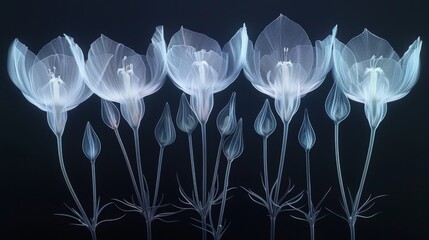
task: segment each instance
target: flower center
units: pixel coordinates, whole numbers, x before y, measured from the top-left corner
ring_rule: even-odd
[[[61,99],[60,96],[60,85],[64,84],[64,82],[61,78],[60,76],[55,76],[56,67],[54,65],[53,68],[53,73],[50,68],[49,70],[48,68],[48,76],[50,77],[49,84],[50,84],[51,96],[53,97],[54,103],[59,103]]]
[[[384,74],[384,72],[381,68],[377,66],[378,61],[384,57],[381,56],[377,58],[373,55],[371,59],[370,60],[370,67],[365,69],[365,70],[364,74],[368,77],[369,77],[369,92],[371,99],[375,99],[377,91],[377,86],[379,79],[381,79]]]
[[[122,67],[118,68],[117,73],[122,79],[124,83],[125,92],[129,92],[132,90],[131,87],[131,77],[134,75],[133,70],[133,65],[132,63],[127,65],[126,63],[127,57],[125,55],[122,61]]]

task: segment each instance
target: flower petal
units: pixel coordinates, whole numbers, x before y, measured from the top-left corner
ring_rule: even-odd
[[[221,54],[221,49],[217,41],[211,38],[204,34],[192,31],[185,28],[181,27],[181,29],[172,36],[168,45],[168,51],[173,47],[179,45],[186,46],[190,46],[194,47],[197,51],[204,50],[208,51],[211,50],[218,53],[219,54]]]
[[[352,51],[356,58],[357,62],[363,61],[369,59],[374,56],[376,57],[391,58],[394,60],[399,61],[399,57],[388,42],[384,39],[377,36],[373,34],[369,31],[366,28],[363,33],[353,38],[346,44],[348,48]]]

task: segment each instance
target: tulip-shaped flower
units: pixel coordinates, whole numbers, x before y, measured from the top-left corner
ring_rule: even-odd
[[[90,97],[92,92],[86,87],[83,76],[79,71],[78,64],[71,50],[68,46],[67,40],[63,37],[58,37],[43,47],[37,55],[33,53],[17,39],[14,40],[9,49],[8,60],[8,73],[14,84],[19,88],[26,99],[42,110],[47,112],[49,126],[56,136],[62,136],[67,118],[67,111],[71,110]],[[80,48],[76,44],[76,48]]]
[[[206,219],[209,212],[211,203],[208,199],[207,182],[207,148],[206,125],[214,105],[214,94],[221,91],[230,85],[238,76],[243,66],[246,56],[248,39],[246,28],[244,25],[231,39],[223,48],[214,40],[203,34],[191,31],[182,27],[178,32],[173,35],[168,45],[167,52],[167,67],[169,76],[177,87],[190,96],[190,106],[201,126],[202,138],[202,175],[201,200],[199,206],[194,206],[200,214],[203,234],[202,239],[206,240]]]
[[[332,34],[321,41],[316,41],[315,46],[312,45],[306,33],[301,26],[282,15],[281,15],[266,27],[259,35],[254,45],[249,41],[247,56],[244,71],[245,75],[255,88],[259,91],[273,98],[275,102],[275,108],[282,121],[284,126],[282,147],[280,157],[277,178],[273,186],[274,190],[274,195],[271,199],[273,208],[268,208],[272,226],[271,233],[275,232],[274,228],[276,216],[279,212],[275,208],[279,206],[289,207],[291,204],[282,204],[279,197],[286,150],[287,136],[289,123],[299,107],[301,98],[318,87],[324,80],[332,65],[331,59],[333,42],[336,34],[336,27],[333,28]],[[274,239],[273,233],[270,239]]]
[[[372,206],[373,202],[377,197],[373,198],[370,197],[361,205],[360,201],[367,173],[369,166],[377,128],[387,113],[387,103],[393,101],[400,99],[408,94],[417,81],[420,67],[420,54],[422,43],[419,38],[413,43],[400,59],[398,55],[387,41],[373,34],[365,29],[362,34],[355,37],[345,44],[335,39],[333,54],[334,69],[333,69],[335,81],[338,86],[349,99],[363,103],[366,116],[371,130],[369,144],[364,168],[358,190],[355,197],[351,201],[351,207],[349,208],[346,201],[343,196],[343,205],[346,215],[345,219],[349,223],[351,239],[355,240],[355,224],[358,217],[369,217],[362,214]]]
[[[168,73],[174,84],[181,90],[190,96],[190,105],[197,117],[200,123],[206,124],[214,104],[213,95],[229,86],[238,76],[243,66],[245,60],[248,40],[246,28],[244,25],[222,49],[216,41],[203,34],[191,31],[182,27],[178,32],[173,35],[168,45],[167,52],[167,59]]]
[[[157,27],[156,31],[148,48],[145,56],[137,53],[133,50],[123,45],[114,41],[103,35],[91,44],[86,63],[83,61],[83,57],[77,57],[81,71],[86,73],[86,82],[89,88],[97,95],[103,99],[119,103],[121,106],[122,115],[133,129],[138,128],[141,120],[144,114],[144,105],[143,98],[154,93],[161,88],[165,80],[166,70],[165,64],[166,48],[163,33],[163,27]],[[74,54],[80,56],[79,52]],[[72,49],[75,46],[71,44]]]
[[[86,227],[91,231],[91,221],[87,216],[69,180],[64,163],[62,148],[62,137],[67,119],[67,111],[71,110],[90,97],[92,93],[85,84],[84,79],[84,75],[79,71],[78,62],[74,55],[74,51],[81,52],[80,48],[70,40],[74,46],[74,50],[70,48],[67,39],[63,37],[58,37],[43,47],[37,55],[33,53],[17,39],[11,44],[8,55],[8,72],[10,77],[14,83],[21,91],[25,98],[40,109],[47,112],[47,118],[49,126],[56,136],[60,167],[65,181],[68,188],[78,209],[78,210],[71,209],[79,217],[74,219],[79,221],[81,225]]]

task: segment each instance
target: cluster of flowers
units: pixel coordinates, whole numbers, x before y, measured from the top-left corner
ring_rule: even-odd
[[[163,27],[157,27],[145,56],[141,55],[129,48],[103,35],[93,42],[86,57],[72,38],[66,35],[55,39],[42,48],[36,55],[18,40],[14,40],[10,47],[7,66],[10,77],[28,101],[47,113],[48,124],[57,137],[59,161],[63,175],[78,209],[70,208],[73,214],[65,214],[90,230],[92,238],[96,239],[95,229],[100,222],[97,217],[105,206],[101,207],[95,190],[95,162],[101,147],[100,141],[88,122],[83,143],[83,150],[93,165],[93,218],[88,217],[75,194],[67,175],[62,154],[62,136],[67,120],[67,112],[86,100],[94,93],[102,99],[102,117],[104,122],[114,130],[122,149],[138,201],[117,200],[124,206],[124,211],[134,211],[143,214],[147,224],[148,239],[151,239],[151,221],[171,215],[175,212],[157,213],[161,203],[158,199],[159,181],[164,147],[174,142],[176,135],[168,103],[154,132],[160,146],[160,154],[155,192],[151,200],[148,185],[142,171],[138,130],[145,111],[144,97],[153,94],[162,87],[167,75],[179,89],[190,96],[182,95],[176,120],[178,128],[188,134],[193,185],[192,195],[187,195],[179,183],[183,203],[198,212],[204,240],[208,231],[216,239],[220,239],[227,228],[223,216],[227,197],[229,173],[233,160],[239,157],[244,150],[242,120],[237,121],[235,115],[235,93],[225,108],[218,115],[217,124],[221,137],[211,185],[207,188],[207,158],[206,125],[214,105],[214,94],[228,87],[244,69],[245,76],[257,90],[273,98],[276,111],[283,124],[283,141],[276,181],[270,186],[267,167],[267,139],[275,129],[277,124],[267,99],[255,122],[254,129],[263,139],[263,154],[264,170],[262,180],[264,194],[260,196],[251,190],[247,190],[251,199],[266,208],[271,221],[271,240],[275,237],[276,216],[286,208],[292,208],[302,213],[310,225],[312,239],[314,239],[314,225],[320,212],[320,204],[313,206],[311,195],[309,152],[316,140],[307,112],[298,138],[307,153],[307,187],[308,213],[293,205],[302,198],[303,194],[287,198],[293,187],[289,185],[285,194],[280,194],[286,150],[289,123],[299,107],[301,98],[321,85],[328,72],[332,70],[335,82],[326,101],[326,112],[335,124],[335,146],[338,177],[345,217],[341,215],[350,225],[351,239],[355,238],[355,222],[370,206],[375,198],[370,198],[362,204],[360,200],[371,156],[376,130],[387,113],[387,103],[404,97],[416,83],[419,74],[421,42],[419,37],[400,58],[387,41],[376,36],[367,30],[344,44],[336,38],[337,26],[333,28],[331,35],[313,45],[300,25],[281,15],[264,29],[254,44],[248,39],[245,25],[221,48],[217,42],[203,34],[182,28],[174,34],[167,45],[164,39]],[[363,103],[371,131],[371,137],[363,174],[356,196],[346,199],[341,173],[338,140],[338,124],[347,117],[350,110],[348,99]],[[120,112],[134,132],[137,171],[132,168],[118,131]],[[202,141],[202,168],[201,185],[198,187],[192,147],[192,132],[198,123],[201,127]],[[220,154],[222,150],[228,162],[222,191],[218,191],[219,186],[218,171]],[[212,206],[217,204],[221,206],[217,223],[213,221]],[[119,111],[112,101],[120,105]]]

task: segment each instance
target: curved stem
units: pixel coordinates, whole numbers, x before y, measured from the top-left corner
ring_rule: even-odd
[[[145,192],[144,189],[144,177],[142,169],[141,157],[140,148],[139,137],[138,132],[138,128],[133,128],[134,140],[135,144],[135,148],[137,167],[138,175],[140,187],[140,190],[141,198],[144,199]],[[144,209],[144,207],[142,204],[142,209]]]
[[[199,198],[198,187],[196,179],[196,174],[194,157],[193,148],[192,134],[190,132],[188,135],[188,142],[190,155],[191,167],[193,184],[194,192],[196,199],[197,202],[199,202]]]
[[[222,229],[222,224],[224,212],[226,201],[227,193],[229,182],[229,177],[231,168],[232,160],[228,159],[227,164],[227,166],[225,176],[223,189],[222,196],[221,208],[220,211],[218,223],[218,228],[220,225]]]
[[[349,209],[346,196],[345,193],[342,175],[340,159],[339,146],[339,122],[335,122],[334,136],[335,146],[335,153],[336,163],[337,173],[341,195],[343,203],[346,213],[347,217],[350,217]]]
[[[269,184],[268,167],[268,163],[267,150],[268,152],[267,145],[267,137],[263,137],[263,161],[264,177],[265,193],[266,197],[266,201],[268,202],[270,197],[270,188]]]
[[[162,146],[161,145],[159,153],[158,166],[157,171],[156,184],[155,189],[153,202],[153,206],[156,206],[157,204],[157,200],[159,189],[159,185],[161,172],[162,166],[163,157],[164,147]],[[152,209],[157,209],[155,208],[154,208]]]
[[[270,217],[270,240],[275,240],[275,235],[276,221],[276,217]]]
[[[354,203],[353,210],[353,215],[356,215],[359,207],[359,204],[363,189],[367,174],[370,163],[372,153],[375,137],[376,132],[376,128],[371,128],[370,138],[369,143],[368,150],[367,154],[364,168],[359,187]]]
[[[133,170],[130,163],[128,155],[125,148],[122,140],[119,133],[118,128],[115,128],[114,131],[117,139],[122,151],[127,167],[129,173],[133,186],[135,193],[140,204],[140,206],[144,206],[143,205],[141,197],[141,194],[138,188],[133,171]]]
[[[283,132],[283,136],[281,153],[279,166],[277,178],[277,183],[275,191],[275,203],[278,203],[278,200],[281,183],[282,176],[284,165],[285,157],[286,153],[286,149],[288,133],[289,122],[283,122],[284,127]]]
[[[89,219],[86,214],[72,186],[67,174],[64,163],[62,148],[62,140],[61,136],[57,135],[57,146],[59,161],[61,170],[65,181],[69,191],[71,193],[72,197],[75,202],[82,217],[87,222],[86,224],[90,225],[90,223]],[[92,226],[88,226],[89,229]]]

